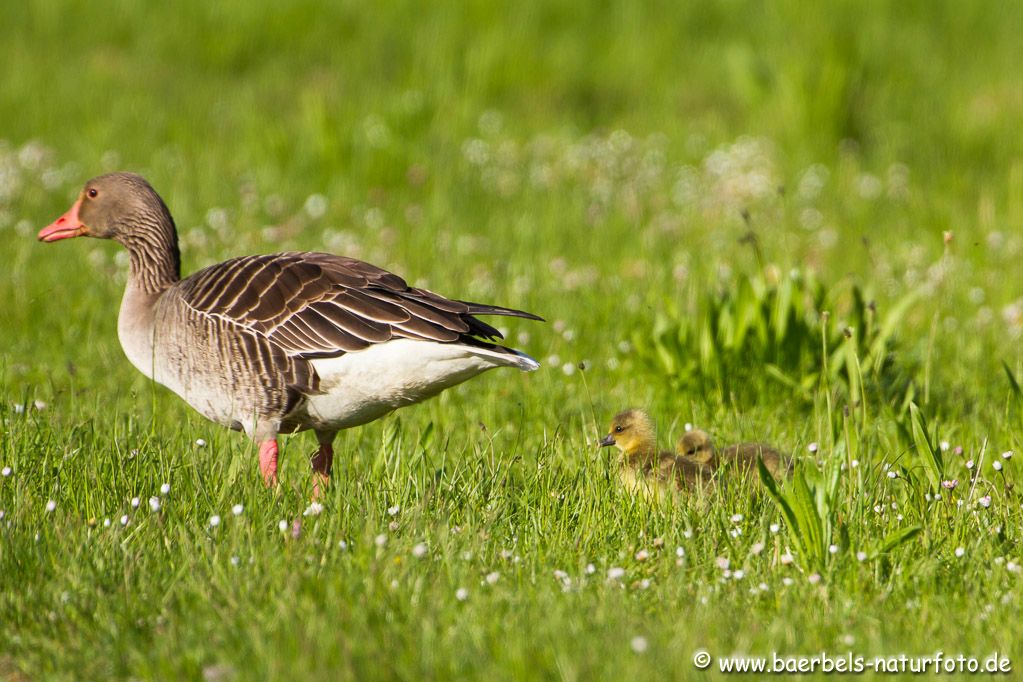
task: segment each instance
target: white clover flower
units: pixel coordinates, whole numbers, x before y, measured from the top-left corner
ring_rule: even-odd
[[[47,513],[53,512],[56,508],[57,504],[54,500],[49,500],[46,504],[45,509]]]
[[[735,514],[730,517],[730,521],[734,524],[736,524],[740,523],[743,519],[744,518],[742,514]]]
[[[899,476],[898,475],[895,471],[888,471],[887,476],[890,479],[895,479]]]
[[[762,592],[766,592],[770,589],[766,582],[762,582],[758,585],[757,589]]]
[[[941,451],[948,451],[951,447],[949,442],[944,440],[940,442],[939,446]]]
[[[782,580],[783,585],[787,586],[791,586],[794,582],[794,581],[791,577],[785,576]]]
[[[974,466],[975,465],[974,460],[971,459],[967,461],[965,465],[968,470],[973,470]]]
[[[644,590],[648,589],[649,588],[651,583],[649,579],[644,578],[640,581],[638,585],[639,589]]]
[[[794,557],[787,549],[786,552],[779,557],[780,561],[783,565],[788,565],[794,562]]]
[[[959,482],[956,478],[951,480],[945,480],[941,482],[942,487],[949,490],[954,490],[958,486]]]
[[[127,514],[121,516],[120,520],[120,524],[123,526],[127,526],[129,522],[129,518]]]
[[[165,495],[169,494],[170,490],[170,484],[166,482],[161,485],[160,490],[161,495]]]
[[[858,459],[852,459],[850,463],[851,468],[856,468],[860,465]]]
[[[590,563],[585,567],[585,570],[586,574],[591,575],[596,571],[594,564]]]
[[[140,497],[133,497],[130,502],[131,507],[133,508],[137,508],[141,505],[141,501]]]
[[[684,425],[684,429],[687,433],[688,432],[693,430],[693,424],[689,423],[685,423]]]
[[[324,506],[318,502],[311,502],[309,506],[303,511],[303,516],[313,516],[321,514],[324,510]]]
[[[856,553],[856,557],[859,562],[861,562],[865,561],[868,557],[867,553],[863,551],[859,551]]]
[[[103,522],[103,526],[108,529],[111,525],[111,522],[109,518],[105,518]]]
[[[816,572],[809,575],[807,579],[810,584],[814,585],[818,584],[821,580],[821,576]]]
[[[718,557],[714,560],[716,564],[719,569],[725,570],[729,569],[730,565],[730,560],[726,557]]]
[[[620,567],[613,567],[608,570],[607,574],[608,580],[618,580],[624,577],[625,573],[625,569]]]
[[[746,575],[743,569],[738,569],[731,573],[734,580],[740,580]]]
[[[221,519],[219,515],[212,515],[209,520],[209,526],[214,529],[220,525]]]
[[[348,546],[348,543],[344,540],[340,540],[338,544],[339,550],[343,551],[347,550]]]
[[[812,453],[816,453],[818,451],[819,447],[818,443],[816,442],[812,442],[807,446],[807,450]]]
[[[992,463],[992,467],[997,471],[1002,471],[1003,467],[1002,462],[998,460],[994,460]]]
[[[680,546],[678,546],[675,552],[677,557],[681,558],[685,556],[686,554],[684,547]]]
[[[1011,459],[1014,453],[1012,450],[1004,451],[1001,455],[1002,459],[1008,460]]]
[[[991,504],[992,499],[990,495],[986,495],[978,499],[978,503],[985,508],[989,508]]]
[[[776,534],[779,532],[780,528],[780,524],[775,523],[771,523],[773,524],[770,524],[769,529],[772,534]]]
[[[386,545],[388,538],[386,534],[381,533],[374,537],[374,543],[377,547],[382,548]]]
[[[160,511],[161,507],[161,502],[159,497],[153,496],[149,498],[149,505],[152,512],[156,512]]]
[[[468,599],[469,593],[467,589],[463,587],[459,587],[455,592],[455,596],[458,601],[465,601]]]
[[[240,516],[244,511],[244,506],[241,504],[235,504],[232,508],[232,514],[235,516]]]
[[[764,549],[764,543],[758,542],[751,545],[750,552],[755,555],[759,555]]]
[[[485,577],[486,582],[490,585],[494,585],[498,582],[500,577],[500,572],[495,571],[488,573]]]
[[[401,505],[395,505],[387,508],[387,514],[390,516],[394,516],[399,513],[401,509]]]
[[[742,535],[742,530],[737,527],[730,530],[729,533],[732,538],[737,538]]]
[[[954,551],[954,555],[958,558],[962,558],[965,554],[965,548],[961,547],[957,547]]]
[[[5,477],[9,477],[12,473],[12,468],[9,466],[4,466],[0,472],[4,478]]]
[[[839,546],[834,544],[831,544],[828,549],[829,553],[833,555],[838,553],[839,551]]]
[[[283,533],[288,530],[288,521],[285,519],[281,519],[278,524],[279,531]]]
[[[631,649],[637,654],[641,654],[646,652],[648,648],[648,642],[643,636],[636,636],[631,639],[630,644]]]
[[[638,561],[645,561],[649,558],[649,554],[647,550],[643,549],[638,551],[635,555],[635,559]]]
[[[689,540],[692,536],[692,531],[688,530],[684,531],[683,532],[683,537]]]
[[[199,438],[195,441],[195,445],[200,448],[201,448],[205,447],[208,443],[204,440],[205,439]]]
[[[426,543],[418,543],[412,548],[411,552],[413,557],[418,558],[422,558],[427,555],[428,549]]]

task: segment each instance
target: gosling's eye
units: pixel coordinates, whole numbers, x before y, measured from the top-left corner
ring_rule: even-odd
[[[624,431],[624,427],[620,425],[619,425],[615,427],[615,432],[619,433],[623,431]]]
[[[87,195],[91,198],[96,198],[98,195],[98,190],[94,188],[90,188],[87,193]]]

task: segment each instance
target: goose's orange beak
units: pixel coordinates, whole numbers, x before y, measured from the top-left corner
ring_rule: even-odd
[[[78,199],[67,212],[51,224],[40,231],[37,237],[39,241],[49,242],[81,236],[88,235],[88,229],[79,219],[79,211],[82,199]]]

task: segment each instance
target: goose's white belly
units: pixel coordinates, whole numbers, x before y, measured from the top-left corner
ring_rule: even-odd
[[[310,425],[317,428],[340,429],[367,423],[395,409],[422,401],[490,369],[501,366],[517,366],[523,369],[535,369],[535,362],[523,357],[455,344],[398,339],[335,358],[318,359],[311,361],[319,376],[322,394],[309,397],[305,407]]]

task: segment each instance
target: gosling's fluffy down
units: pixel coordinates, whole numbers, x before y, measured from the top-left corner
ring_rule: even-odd
[[[654,425],[649,415],[640,410],[626,410],[615,416],[608,433],[600,442],[601,447],[616,446],[622,453],[620,473],[622,484],[634,492],[658,497],[668,492],[703,489],[712,483],[712,469],[698,462],[689,460],[669,451],[658,451],[656,447],[656,434]]]
[[[705,431],[695,429],[687,432],[678,441],[677,448],[679,456],[687,461],[700,464],[715,470],[720,467],[728,467],[734,469],[742,476],[756,476],[756,462],[761,456],[768,471],[776,478],[786,478],[792,474],[792,464],[789,458],[771,446],[762,443],[748,442],[729,446],[720,450],[715,450],[712,440]]]

